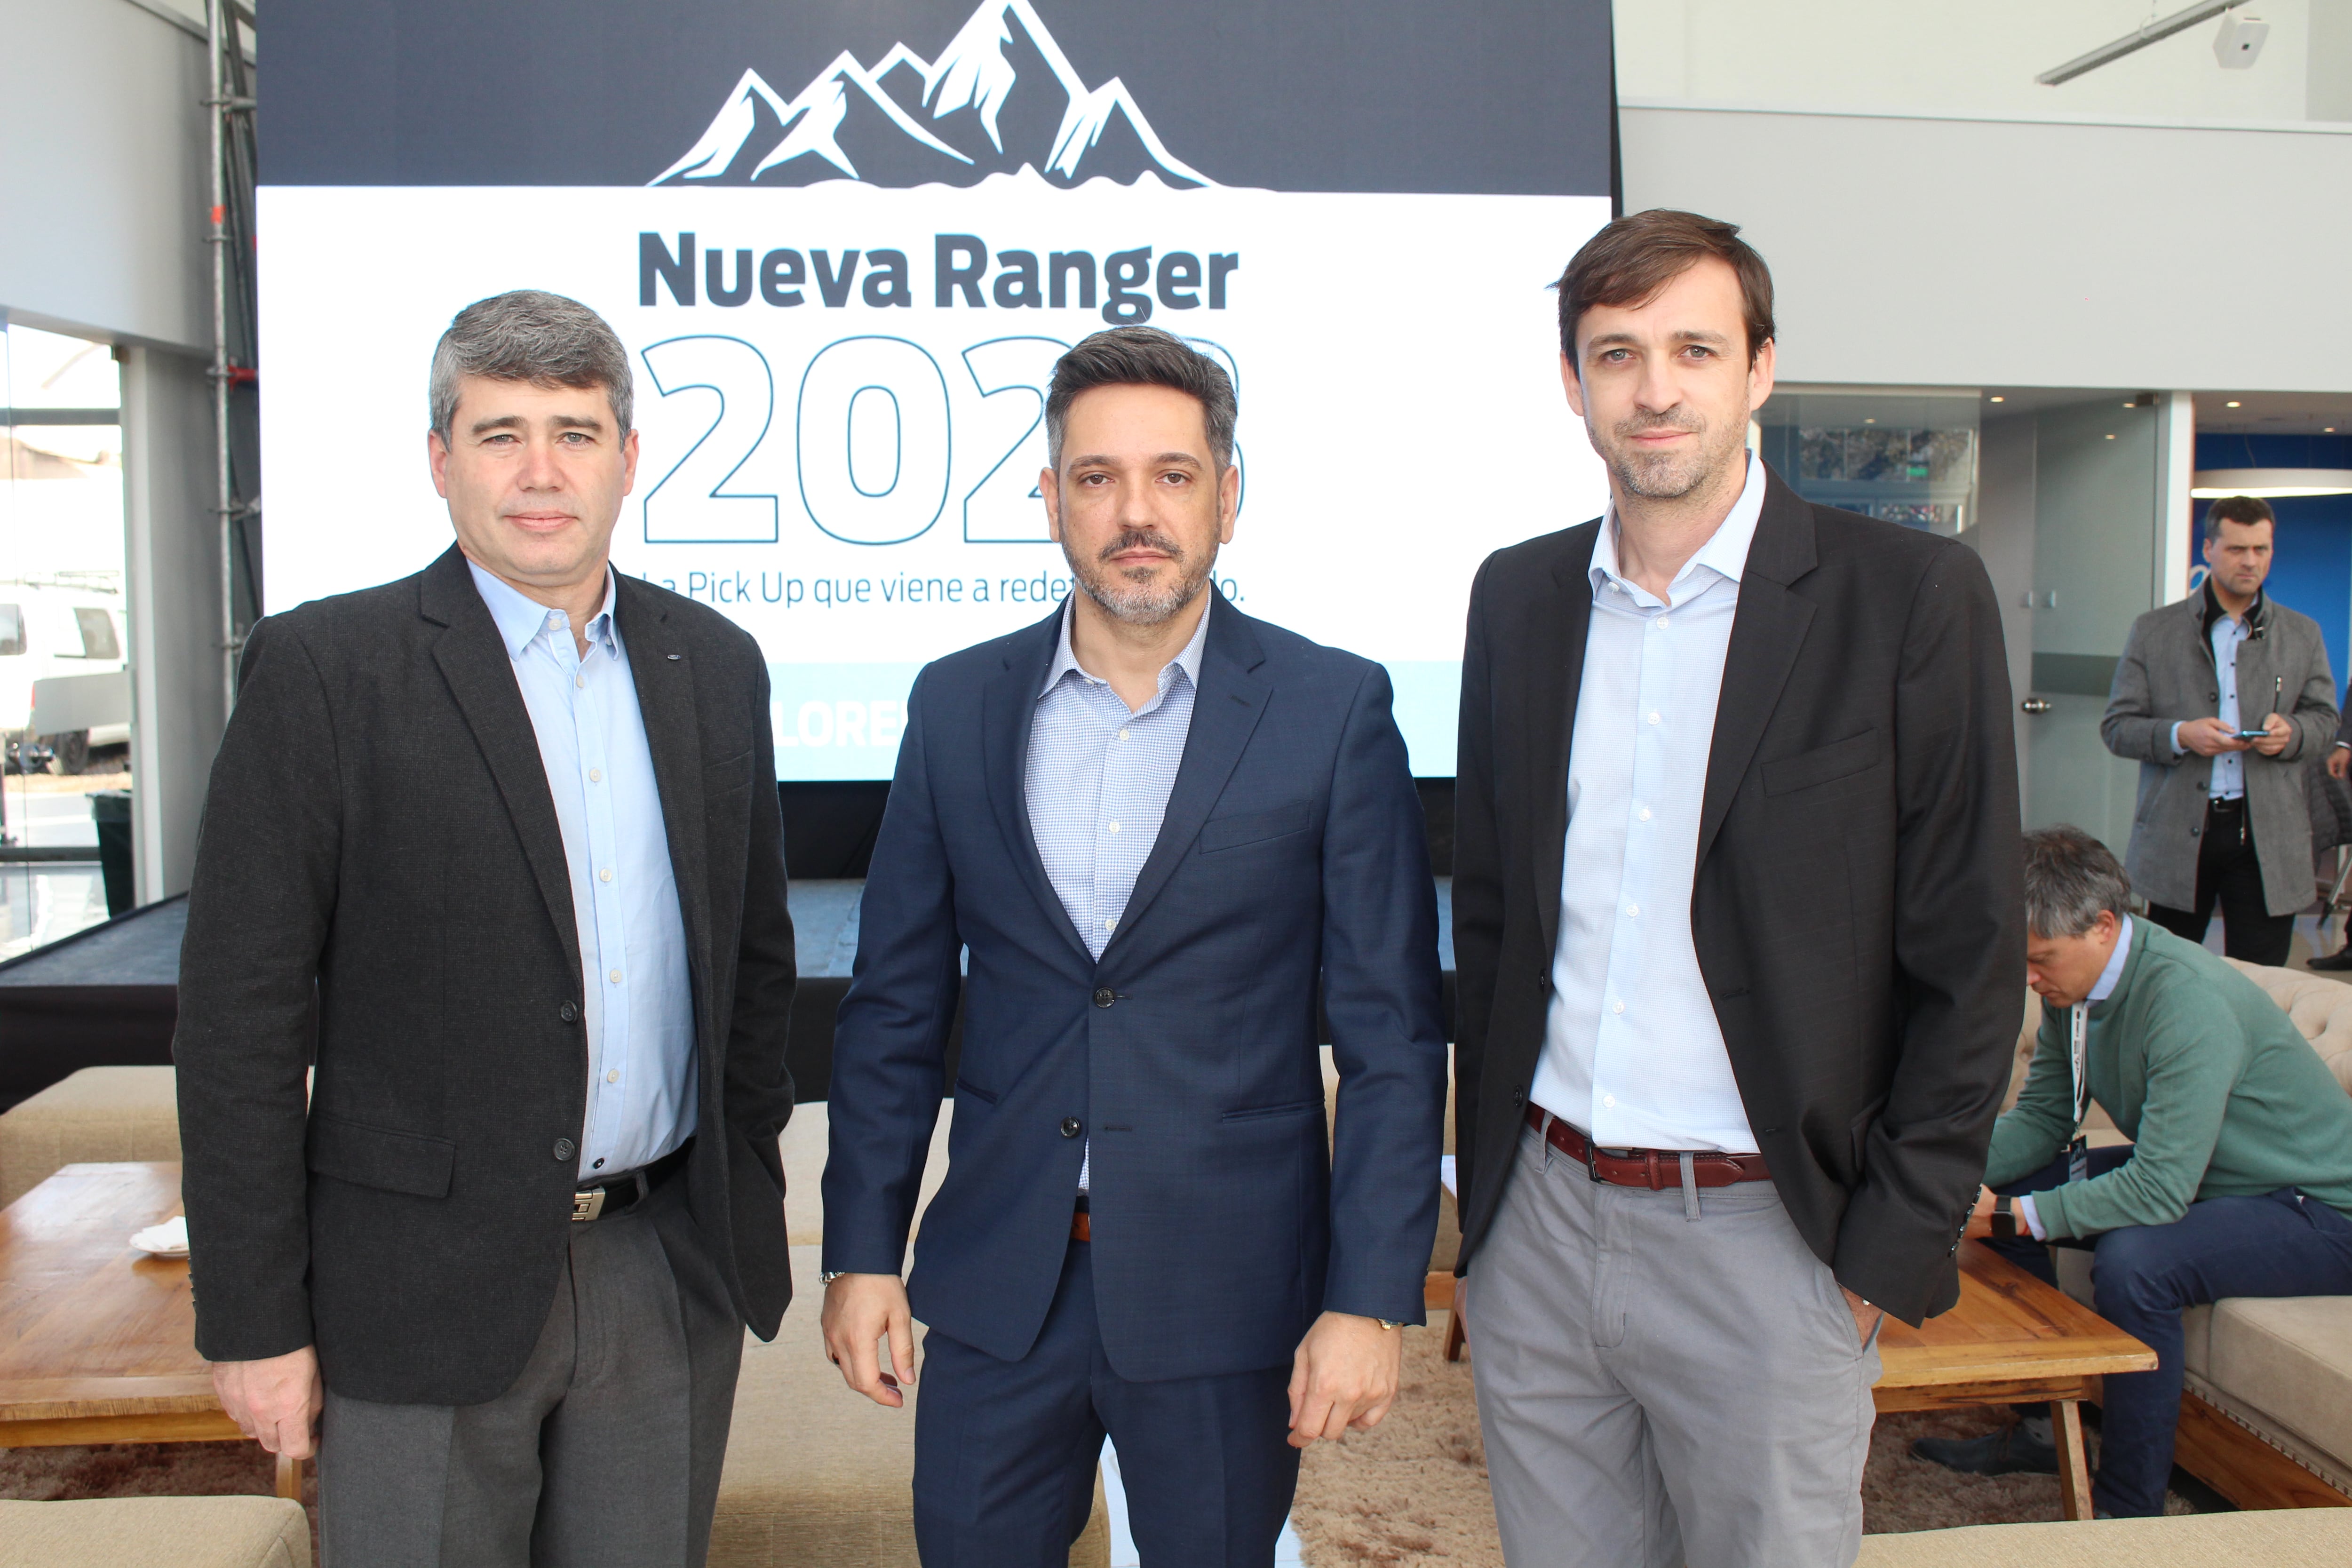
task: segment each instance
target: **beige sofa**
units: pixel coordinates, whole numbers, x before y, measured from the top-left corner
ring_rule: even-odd
[[[2243,1507],[2266,1509],[2352,1504],[2352,1297],[2231,1300],[2189,1311],[2185,1322],[2187,1389],[2177,1455],[2180,1465]],[[2346,1091],[2352,1092],[2352,985],[2298,970],[2265,967],[2231,961],[2286,1011]],[[2089,1252],[2062,1247],[2054,1250],[2062,1284],[2086,1305],[2092,1301]],[[2008,1103],[2014,1103],[2033,1050],[2042,1014],[2038,999],[2029,996]],[[2122,1141],[2105,1113],[2094,1107],[2087,1124],[2094,1144]]]
[[[2093,1521],[1979,1526],[1939,1531],[1864,1536],[1856,1568],[2341,1568],[2352,1560],[2352,1510],[2314,1509]]]
[[[301,1505],[286,1500],[254,1497],[203,1497],[199,1498],[144,1498],[46,1502],[0,1501],[0,1568],[310,1568],[310,1529]]]

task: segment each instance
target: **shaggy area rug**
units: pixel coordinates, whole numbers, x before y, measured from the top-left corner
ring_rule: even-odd
[[[1449,1365],[1442,1357],[1446,1314],[1432,1311],[1430,1329],[1408,1331],[1399,1399],[1379,1429],[1349,1435],[1343,1445],[1318,1444],[1304,1455],[1294,1520],[1309,1568],[1411,1568],[1442,1564],[1470,1568],[1502,1568],[1468,1359]],[[2061,1517],[2056,1480],[2041,1475],[1987,1478],[1958,1475],[1910,1457],[1910,1442],[1922,1436],[1974,1436],[2003,1423],[2005,1414],[1990,1409],[1892,1415],[1877,1423],[1863,1486],[1866,1531],[1898,1532],[1984,1523],[2053,1521]],[[2173,1497],[2168,1512],[2193,1511],[2185,1500]]]

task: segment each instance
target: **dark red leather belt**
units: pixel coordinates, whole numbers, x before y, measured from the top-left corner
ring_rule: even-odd
[[[1549,1143],[1569,1158],[1587,1166],[1597,1182],[1657,1191],[1680,1189],[1682,1184],[1681,1152],[1652,1149],[1604,1150],[1593,1147],[1585,1136],[1569,1123],[1530,1103],[1526,1115],[1527,1125],[1543,1134]],[[1761,1154],[1735,1154],[1714,1152],[1693,1152],[1693,1178],[1698,1187],[1722,1187],[1743,1182],[1770,1179],[1768,1166]]]

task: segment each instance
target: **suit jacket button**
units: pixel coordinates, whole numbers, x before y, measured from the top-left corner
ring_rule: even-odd
[[[1526,1097],[1524,1088],[1515,1088],[1512,1096],[1514,1106],[1524,1106]]]
[[[1110,988],[1105,987],[1097,989],[1093,994],[1092,999],[1095,1005],[1100,1008],[1109,1008],[1116,998],[1116,994]]]
[[[1076,1117],[1066,1117],[1060,1123],[1060,1133],[1066,1138],[1076,1138],[1082,1130],[1082,1122]]]
[[[559,1014],[562,1020],[567,1024],[575,1022],[579,1016],[579,1009],[576,1004],[567,999],[560,1005]]]
[[[577,1148],[573,1141],[567,1138],[562,1138],[556,1141],[552,1148],[552,1157],[558,1161],[568,1161],[576,1157]]]

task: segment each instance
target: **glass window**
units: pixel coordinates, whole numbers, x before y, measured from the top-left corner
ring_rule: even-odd
[[[1782,388],[1757,414],[1762,455],[1801,495],[1816,502],[1945,535],[1964,536],[1977,524],[1978,395],[1974,391],[1894,394]]]
[[[77,607],[74,612],[82,641],[82,658],[112,660],[121,658],[120,644],[110,614],[101,608]]]
[[[0,605],[0,657],[24,654],[26,647],[23,613],[20,606],[14,604]]]

